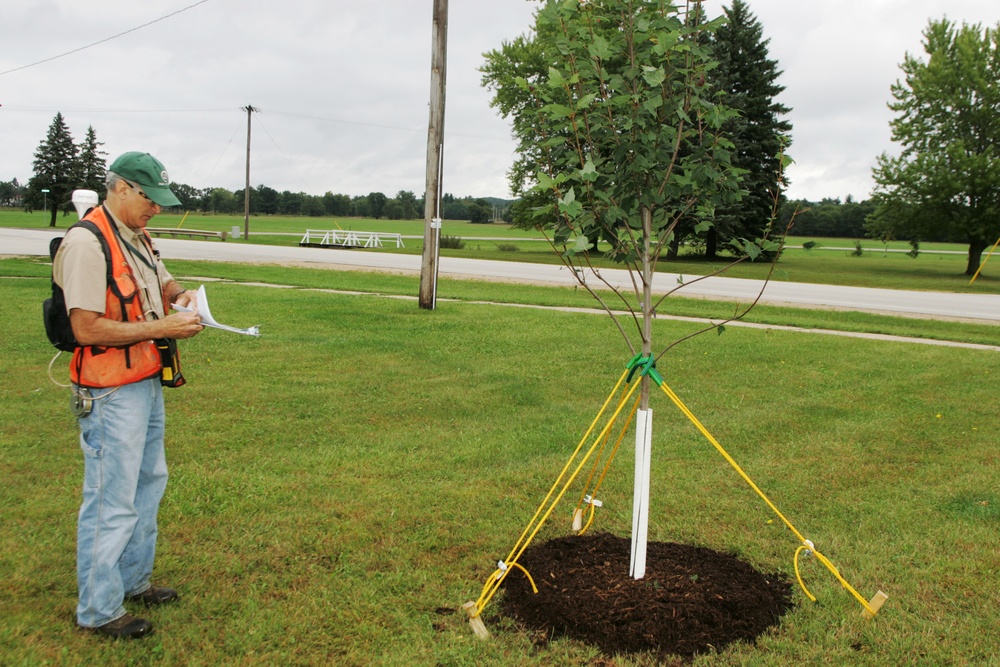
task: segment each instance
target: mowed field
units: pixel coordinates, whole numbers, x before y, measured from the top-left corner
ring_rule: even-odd
[[[170,267],[190,283],[206,282],[217,320],[239,326],[261,324],[259,340],[211,330],[180,344],[188,386],[167,392],[170,481],[161,514],[156,582],[179,587],[180,604],[149,613],[158,633],[141,642],[111,644],[73,629],[75,514],[79,501],[81,457],[67,392],[48,379],[51,354],[37,314],[49,289],[48,267],[40,260],[0,259],[0,663],[13,665],[656,665],[653,656],[602,656],[585,642],[545,641],[499,613],[495,602],[484,615],[493,638],[475,640],[460,608],[505,558],[631,356],[607,316],[473,303],[477,299],[559,306],[586,298],[573,290],[441,280],[440,293],[446,297],[432,313],[416,307],[416,278],[280,267],[241,267],[187,261]],[[995,630],[1000,627],[1000,472],[996,419],[1000,357],[996,352],[730,327],[676,346],[659,363],[660,372],[685,403],[803,534],[869,599],[877,589],[890,595],[875,620],[864,620],[858,603],[814,559],[800,562],[812,603],[796,585],[794,610],[754,645],[735,645],[697,658],[694,665],[997,665]],[[793,555],[799,544],[701,435],[660,393],[655,395],[650,539],[709,546],[794,580]],[[628,441],[605,483],[605,498],[594,529],[628,536],[631,524],[632,445]],[[902,321],[900,318],[862,319],[826,313],[828,327],[878,326],[885,319],[938,339],[958,336],[953,323]],[[700,328],[697,323],[658,320],[653,325],[658,350]],[[570,534],[570,507],[557,512],[537,540]],[[800,322],[801,311],[763,310],[774,324]],[[50,371],[64,384],[66,357],[57,360]],[[986,339],[997,327],[979,326],[970,331]]]
[[[787,239],[787,246],[771,279],[808,283],[967,293],[1000,293],[1000,252],[989,260],[983,253],[984,268],[973,284],[965,274],[968,247],[959,244],[928,243],[921,245],[921,252],[917,258],[908,257],[909,243],[901,241],[883,242],[870,239],[837,239],[793,237]],[[403,235],[404,246],[398,249],[393,245],[363,252],[383,252],[419,255],[423,250],[423,220],[396,221],[355,218],[325,218],[258,216],[250,219],[250,239],[228,239],[226,243],[248,243],[291,246],[298,245],[308,230],[352,230]],[[561,260],[540,231],[518,229],[506,224],[475,224],[457,221],[444,221],[442,235],[461,239],[462,248],[441,247],[441,256],[553,264],[560,264]],[[166,213],[153,219],[152,226],[167,229],[194,229],[230,233],[234,227],[244,230],[243,216]],[[657,271],[695,276],[710,274],[726,268],[732,258],[708,262],[685,250],[676,261],[660,260]],[[48,228],[49,217],[39,211],[29,214],[18,210],[0,209],[0,227]],[[762,262],[743,262],[726,269],[726,277],[764,279],[770,271],[770,266]],[[57,217],[58,228],[65,229],[76,220],[75,214]],[[591,260],[596,267],[618,267],[598,254]],[[855,241],[861,241],[863,250],[860,256],[855,255]],[[801,247],[807,240],[817,245],[808,250]]]

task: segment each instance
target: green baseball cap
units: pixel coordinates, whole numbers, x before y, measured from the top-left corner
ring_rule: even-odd
[[[121,155],[112,163],[109,170],[127,180],[138,184],[151,200],[162,207],[176,206],[181,205],[180,201],[169,188],[169,177],[164,165],[150,154],[146,153],[133,151]]]

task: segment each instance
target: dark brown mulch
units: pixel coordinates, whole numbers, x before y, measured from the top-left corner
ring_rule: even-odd
[[[567,636],[596,646],[607,655],[647,652],[690,658],[696,654],[716,650],[736,641],[752,641],[792,608],[791,583],[780,575],[764,575],[736,557],[709,549],[673,543],[648,543],[645,578],[636,581],[629,574],[631,540],[607,534],[563,537],[527,548],[518,562],[530,572],[539,590],[536,596],[523,573],[515,569],[504,579],[501,612],[550,637]]]

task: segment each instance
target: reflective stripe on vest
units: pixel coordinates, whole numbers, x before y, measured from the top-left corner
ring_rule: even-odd
[[[112,387],[144,380],[159,375],[161,368],[161,359],[153,340],[122,347],[108,347],[92,345],[77,348],[70,363],[71,381],[80,386],[94,388]],[[83,218],[97,226],[107,242],[107,247],[111,254],[112,277],[106,287],[106,303],[104,317],[117,321],[130,322],[145,321],[138,285],[113,228],[114,223],[100,206],[95,208]]]

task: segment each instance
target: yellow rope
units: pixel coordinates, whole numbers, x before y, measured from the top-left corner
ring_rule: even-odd
[[[494,596],[513,567],[520,569],[526,575],[535,593],[537,588],[529,572],[517,562],[575,480],[596,449],[600,448],[575,511],[579,509],[586,495],[586,491],[595,474],[612,426],[616,423],[624,407],[642,382],[636,382],[630,387],[626,380],[632,372],[630,365],[619,379],[531,519],[505,560],[498,563],[499,567],[488,578],[475,605],[477,618]],[[653,379],[668,397],[792,532],[802,544],[795,552],[793,562],[796,578],[805,595],[812,601],[817,600],[806,587],[799,569],[799,557],[802,552],[814,555],[861,604],[872,618],[877,612],[841,575],[832,562],[816,549],[812,542],[806,539],[752,480],[673,391],[654,373]],[[596,495],[640,404],[637,399],[591,494],[590,515],[586,524],[578,533],[583,535],[593,522],[596,510]],[[624,382],[625,386],[614,412],[557,494],[557,489],[607,410],[609,404]],[[556,498],[549,503],[554,493]]]
[[[633,421],[641,400],[637,398],[633,405],[628,417],[622,428],[613,448],[606,461],[597,482],[589,494],[592,501],[598,499],[598,493],[625,436]],[[594,460],[594,466],[589,477],[583,486],[580,497],[575,508],[574,513],[582,507],[597,468],[600,462],[600,458],[603,453],[604,445],[602,442],[601,450]],[[594,505],[591,501],[590,505],[593,510]],[[579,534],[583,535],[584,528]],[[591,521],[594,514],[592,510]],[[607,437],[603,441],[606,443]]]
[[[799,552],[804,549],[811,551],[816,557],[861,604],[870,615],[874,616],[877,611],[872,609],[867,602],[840,574],[836,567],[813,546],[812,542],[805,539],[802,535],[759,488],[672,390],[664,383],[659,385],[663,391],[678,408],[695,426],[747,483],[795,535],[804,546],[797,549],[794,560],[795,569],[800,585],[811,600],[816,600],[805,587],[799,574],[797,560]]]
[[[511,570],[511,566],[517,566],[526,572],[517,562],[520,557],[548,519],[587,461],[615,423],[624,406],[642,383],[637,381],[630,388],[626,385],[624,398],[620,400],[616,409],[592,445],[568,478],[562,488],[545,510],[546,505],[609,405],[612,399],[630,372],[629,368],[622,375],[556,480],[506,560],[501,562],[505,567],[500,568],[488,579],[476,604],[476,617],[480,614],[498,590]]]
[[[582,487],[580,496],[574,509],[579,509],[583,504],[585,497],[598,468],[608,439],[607,435],[600,441],[601,445],[600,449],[594,458],[594,462],[589,475]],[[625,393],[623,392],[618,404],[619,408],[625,397]],[[593,494],[590,494],[592,498],[597,497]]]

